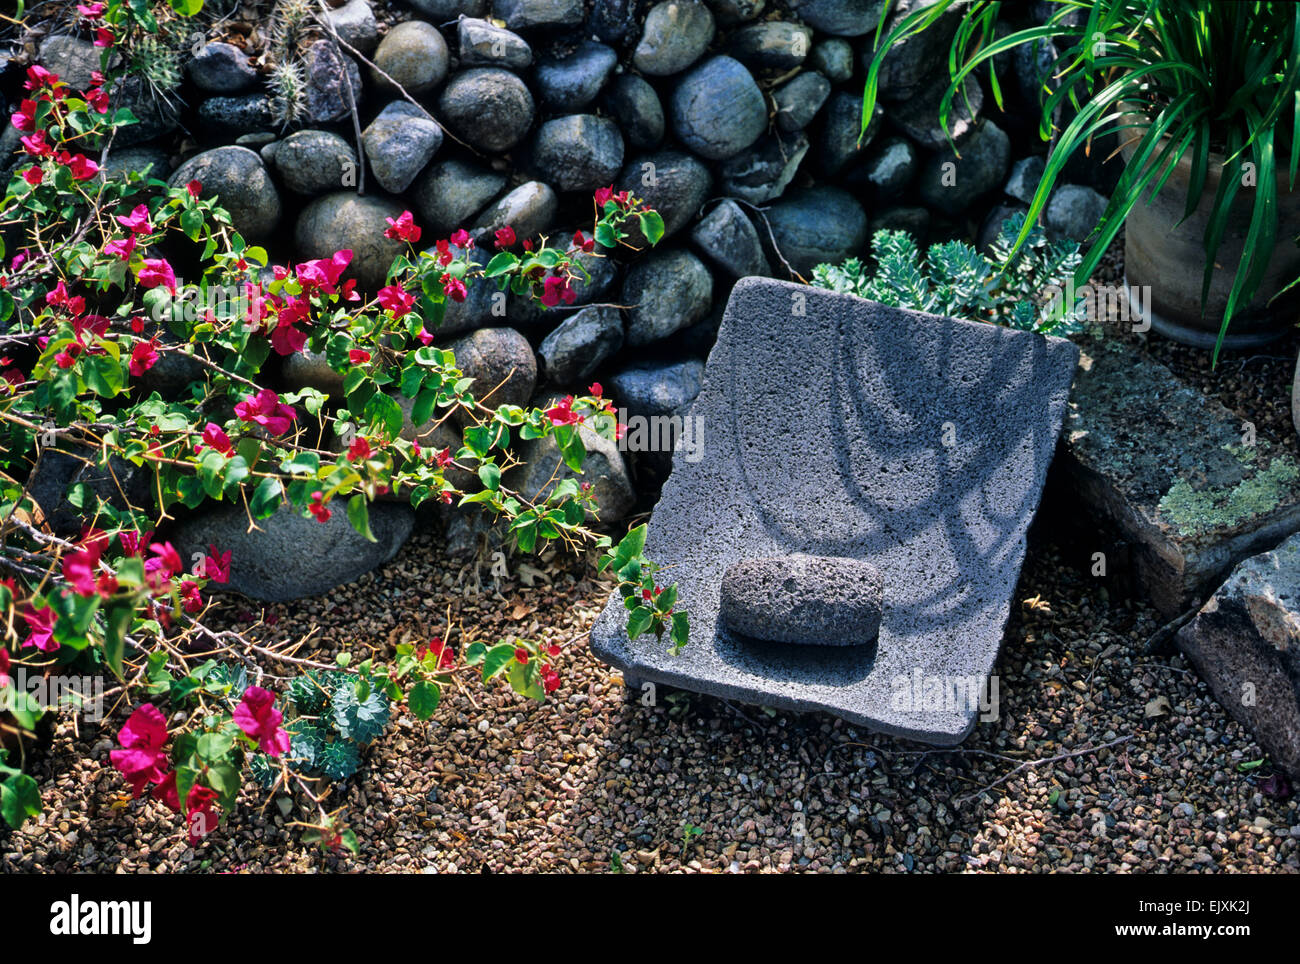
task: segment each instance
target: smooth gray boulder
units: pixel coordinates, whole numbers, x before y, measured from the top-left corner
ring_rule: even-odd
[[[617,52],[606,45],[587,40],[570,52],[560,57],[547,57],[540,60],[534,73],[534,88],[541,103],[555,112],[574,112],[583,110],[593,102],[618,64]]]
[[[393,194],[399,194],[407,189],[415,178],[436,153],[443,142],[442,128],[419,108],[403,99],[388,104],[363,132],[362,141],[375,179],[383,189]]]
[[[532,123],[535,111],[534,99],[521,79],[506,69],[477,67],[457,73],[448,82],[439,96],[439,115],[453,132],[476,148],[491,153],[507,151],[524,137]]]
[[[257,80],[257,74],[250,64],[247,54],[239,48],[225,42],[211,42],[202,46],[189,61],[186,68],[191,79],[197,87],[209,93],[228,94],[240,92],[252,86]]]
[[[860,251],[867,238],[867,217],[862,205],[851,195],[841,189],[827,186],[819,186],[794,193],[773,204],[766,214],[772,237],[762,239],[774,245],[778,257],[771,258],[775,270],[791,269],[808,278],[814,266],[823,262],[838,263]]]
[[[1292,536],[1273,550],[1242,561],[1190,622],[1181,628],[1176,637],[1177,647],[1187,656],[1228,713],[1248,729],[1293,783],[1300,782],[1300,535]]]
[[[869,198],[879,203],[895,201],[900,198],[917,173],[917,152],[911,142],[902,137],[891,135],[874,142],[862,163],[846,175],[846,181],[850,186],[864,188]]]
[[[500,193],[506,182],[505,175],[452,158],[432,162],[416,179],[410,193],[416,211],[438,237],[444,237],[472,223],[472,219],[494,198]]]
[[[396,24],[390,29],[378,46],[373,58],[372,81],[382,91],[391,94],[397,92],[388,77],[408,93],[414,95],[430,91],[445,79],[449,64],[449,51],[441,33],[432,25],[416,20]]]
[[[651,7],[645,18],[642,35],[633,53],[633,64],[640,73],[652,76],[668,76],[682,71],[699,59],[712,41],[716,31],[713,14],[700,0],[667,0]]]
[[[671,97],[670,111],[673,130],[681,141],[694,152],[710,160],[720,160],[733,156],[753,144],[764,131],[767,121],[766,103],[754,79],[740,62],[728,56],[715,56],[693,68],[680,79]]]
[[[878,26],[887,0],[790,0],[790,7],[802,21],[822,32],[837,36],[854,37],[869,33]]]
[[[691,415],[708,425],[707,457],[691,461],[680,448],[651,523],[644,554],[664,566],[690,616],[690,643],[676,656],[651,638],[628,639],[623,598],[616,592],[590,634],[593,654],[640,680],[792,711],[825,711],[874,730],[948,746],[963,740],[982,713],[979,697],[996,659],[1025,552],[1025,542],[1064,416],[1078,351],[1069,342],[1012,329],[922,315],[800,285],[744,278],[736,284]],[[877,646],[829,647],[765,643],[737,637],[720,618],[722,581],[728,567],[740,561],[797,554],[855,558],[873,564],[884,580]],[[802,406],[771,403],[788,396],[793,383],[804,398],[820,398],[823,417],[813,429]]]
[[[767,275],[769,268],[758,233],[754,225],[737,203],[730,199],[724,199],[696,224],[691,233],[692,242],[709,260],[732,276],[737,278],[753,275]]]
[[[201,186],[201,196],[216,199],[229,212],[234,228],[249,241],[261,241],[271,235],[279,223],[282,211],[279,194],[259,155],[245,147],[227,146],[203,152],[184,162],[171,176],[168,184],[179,187],[197,179]]]
[[[666,239],[684,228],[694,219],[700,207],[708,198],[713,179],[707,167],[691,154],[675,150],[664,150],[634,158],[626,164],[615,183],[617,190],[628,190],[660,214],[664,222]],[[646,247],[646,241],[635,223],[629,226],[629,242],[639,247]]]
[[[357,158],[351,145],[338,134],[317,130],[302,130],[294,133],[268,147],[265,152],[286,187],[295,193],[310,196],[338,190],[346,186],[350,180],[355,184],[357,176]]]
[[[780,130],[788,132],[802,129],[810,123],[830,95],[832,85],[826,77],[815,71],[804,71],[772,91],[772,99],[776,109],[775,122]]]
[[[709,271],[697,257],[684,250],[655,251],[632,266],[628,271],[623,288],[621,301],[627,308],[626,344],[630,347],[638,347],[663,338],[685,328],[706,314],[711,303],[712,280]]]
[[[494,408],[503,404],[526,405],[535,392],[537,377],[536,359],[526,339],[513,328],[482,328],[447,345],[456,357],[457,365],[466,377],[474,379],[473,393],[481,403]],[[463,425],[470,419],[462,412],[452,419]]]
[[[171,539],[184,560],[198,552],[207,553],[209,545],[231,553],[229,583],[209,584],[209,588],[235,592],[259,601],[280,602],[321,595],[337,586],[352,582],[393,558],[412,532],[415,514],[409,506],[392,503],[372,503],[369,508],[369,524],[376,541],[369,542],[352,527],[342,502],[331,505],[331,517],[323,523],[283,506],[269,518],[257,522],[257,529],[248,532],[248,516],[242,505],[217,508],[179,524]]]
[[[829,38],[821,41],[814,45],[805,64],[805,68],[820,72],[835,84],[843,83],[852,76],[854,68],[854,54],[852,46],[846,41],[838,38]]]
[[[605,111],[617,121],[628,146],[635,150],[646,150],[656,148],[663,139],[665,131],[665,118],[661,102],[653,87],[642,78],[634,74],[627,73],[616,76],[606,89],[602,99]]]
[[[595,517],[604,523],[617,522],[626,516],[635,504],[636,498],[623,457],[616,442],[605,438],[584,424],[578,430],[587,452],[582,473],[574,473],[563,461],[558,447],[553,437],[529,440],[517,445],[516,455],[523,464],[509,471],[502,481],[506,486],[533,501],[544,499],[563,480],[571,478],[582,484],[589,484],[596,503]],[[559,398],[536,399],[534,404],[547,409]]]
[[[884,583],[881,572],[869,562],[852,558],[817,556],[795,553],[771,558],[744,558],[728,566],[721,582],[719,615],[722,623],[731,632],[760,641],[812,646],[849,647],[875,644],[880,625]]]
[[[370,56],[378,43],[378,32],[376,18],[369,0],[348,0],[340,6],[324,11],[325,16],[341,40],[354,47],[363,55]]]
[[[618,309],[606,304],[583,308],[562,321],[541,343],[538,350],[541,372],[549,382],[559,385],[569,385],[585,381],[621,348],[624,340],[623,323]]]
[[[752,24],[732,31],[726,45],[727,53],[752,69],[762,70],[787,71],[799,67],[807,57],[812,45],[812,30],[801,24],[786,21],[768,20]]]
[[[643,362],[632,365],[610,377],[606,395],[614,400],[619,409],[625,409],[629,416],[647,417],[684,414],[701,390],[704,366],[700,361],[693,359],[681,362]]]
[[[469,230],[480,246],[491,246],[494,233],[502,227],[511,226],[519,240],[534,238],[552,225],[558,210],[558,200],[554,190],[547,184],[537,181],[529,181],[511,191],[489,208],[484,211]]]
[[[977,200],[1004,183],[1010,160],[1010,142],[1007,134],[989,120],[983,120],[961,145],[959,155],[946,147],[933,154],[922,167],[917,179],[917,193],[924,202],[933,209],[955,215],[964,211]]]
[[[303,209],[295,227],[295,247],[300,259],[331,258],[337,250],[351,250],[353,254],[346,276],[356,278],[362,290],[373,291],[382,286],[394,259],[405,250],[405,241],[384,237],[388,218],[397,218],[404,208],[394,201],[374,196],[362,197],[350,191],[339,191],[316,198]]]
[[[1045,209],[1043,218],[1045,231],[1050,240],[1070,240],[1082,243],[1094,233],[1109,202],[1108,198],[1090,187],[1072,184],[1060,184],[1054,189]]]
[[[511,31],[481,19],[462,17],[458,23],[458,46],[461,67],[477,66],[500,67],[515,70],[521,70],[531,65],[533,58],[531,47],[523,38]]]
[[[612,120],[592,114],[575,114],[549,120],[540,126],[533,142],[532,160],[541,178],[561,191],[590,191],[611,184],[623,165],[624,143],[618,127]]]
[[[574,27],[582,24],[584,11],[583,0],[492,0],[492,9],[496,18],[502,20],[509,29]]]

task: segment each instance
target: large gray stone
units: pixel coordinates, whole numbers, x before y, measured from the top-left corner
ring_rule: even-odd
[[[525,406],[534,394],[537,378],[536,359],[526,339],[512,328],[483,328],[452,342],[447,346],[455,355],[458,367],[466,377],[474,379],[473,392],[478,401],[493,408],[507,404]],[[459,412],[455,419],[463,424],[468,418]]]
[[[1272,551],[1253,556],[1241,563],[1199,612],[1175,637],[1179,649],[1189,658],[1224,708],[1251,732],[1293,783],[1300,783],[1300,536],[1292,536]]]
[[[624,340],[623,325],[619,310],[614,306],[596,305],[579,310],[560,323],[540,344],[538,351],[542,372],[547,380],[559,386],[584,382],[621,348]]]
[[[355,181],[357,158],[351,145],[338,134],[317,130],[304,130],[292,134],[272,146],[267,152],[271,161],[285,186],[294,193],[312,196],[341,189],[350,179]]]
[[[178,187],[196,179],[201,184],[201,196],[216,199],[230,214],[233,227],[249,241],[265,240],[278,226],[281,214],[281,198],[258,154],[244,147],[226,146],[203,152],[187,160],[172,174],[169,183]]]
[[[79,535],[90,516],[97,512],[100,499],[123,513],[133,507],[148,511],[154,506],[154,477],[149,469],[137,466],[116,455],[111,455],[105,465],[99,450],[64,440],[58,442],[59,448],[47,447],[42,449],[35,468],[27,482],[28,493],[37,506],[44,523],[61,536]],[[74,484],[88,487],[90,497],[77,506],[67,498],[68,490]]]
[[[778,129],[788,132],[802,129],[810,123],[825,102],[831,91],[831,84],[826,77],[815,71],[805,71],[771,92],[776,111],[775,119]]]
[[[590,191],[611,184],[622,168],[624,151],[623,137],[614,121],[592,114],[573,114],[547,121],[539,127],[533,144],[532,158],[540,176],[560,191]]]
[[[1066,239],[1082,243],[1094,233],[1108,204],[1108,198],[1087,186],[1071,184],[1061,184],[1054,189],[1044,212],[1044,228],[1049,239],[1056,240]]]
[[[378,43],[378,31],[376,18],[369,0],[348,0],[340,6],[325,11],[325,16],[342,41],[357,49],[362,55],[370,56]]]
[[[520,240],[533,238],[548,229],[554,220],[558,209],[558,200],[554,190],[547,184],[537,181],[529,181],[514,189],[481,214],[470,231],[480,245],[490,245],[495,232],[503,227],[510,226]]]
[[[628,271],[622,293],[622,303],[627,306],[627,346],[635,347],[651,343],[685,328],[706,314],[711,303],[712,280],[708,270],[697,257],[684,250],[657,251],[636,263]]]
[[[685,414],[701,389],[704,366],[698,359],[674,363],[656,362],[643,362],[632,365],[610,377],[606,395],[631,417],[647,417]]]
[[[880,203],[890,203],[900,198],[917,173],[917,151],[910,141],[898,136],[890,136],[874,142],[861,165],[847,175],[846,180],[851,186],[864,188],[870,199]]]
[[[671,97],[670,110],[673,129],[679,139],[695,153],[712,160],[720,160],[733,156],[753,144],[765,130],[767,119],[766,103],[754,79],[740,62],[730,57],[716,55],[693,68],[680,80]]]
[[[821,262],[838,263],[860,251],[867,238],[867,219],[863,206],[844,190],[827,186],[820,186],[794,193],[771,206],[766,215],[771,233],[771,239],[779,256],[772,259],[773,267],[778,270],[789,268],[809,278],[813,267]]]
[[[805,64],[805,68],[823,73],[833,84],[840,84],[846,81],[852,76],[854,68],[854,54],[852,46],[846,41],[838,38],[833,38],[820,41],[814,45]]]
[[[664,150],[635,158],[626,165],[615,183],[617,188],[631,192],[660,214],[665,225],[665,238],[673,235],[688,225],[708,197],[713,182],[708,168],[692,155],[680,151]],[[630,226],[629,243],[645,248],[646,242],[637,225]]]
[[[417,178],[410,195],[419,215],[440,238],[470,224],[475,216],[499,193],[506,183],[505,175],[454,159],[434,160]]]
[[[904,701],[899,690],[920,679],[922,695],[976,693],[994,665],[1024,555],[1026,530],[1032,520],[1066,407],[1078,351],[1066,341],[999,327],[924,316],[817,289],[765,280],[742,279],[735,287],[692,414],[708,424],[707,456],[690,461],[680,449],[652,520],[644,554],[667,568],[691,621],[690,643],[675,657],[652,639],[627,640],[623,601],[616,592],[591,633],[592,652],[638,679],[794,711],[825,711],[885,733],[951,746],[966,737],[981,711],[977,700]],[[850,557],[874,564],[884,581],[881,623],[876,647],[799,647],[740,640],[719,618],[721,583],[728,566],[743,560],[795,554]],[[771,402],[789,398],[789,385],[798,384],[800,397],[819,399],[822,416],[814,429],[803,406]]]
[[[834,94],[826,107],[823,125],[818,140],[819,151],[815,153],[822,175],[829,177],[837,175],[850,164],[862,158],[878,132],[884,112],[878,103],[874,109],[872,118],[864,134],[861,125],[863,103],[862,96],[841,91]]]
[[[509,29],[574,27],[581,24],[583,19],[583,0],[492,0],[492,10],[496,17],[504,22]]]
[[[767,274],[769,269],[758,234],[753,224],[734,200],[724,199],[696,224],[691,233],[691,240],[708,259],[734,277]]]
[[[645,18],[643,31],[639,42],[633,53],[633,64],[641,73],[653,76],[668,76],[686,69],[704,53],[715,34],[714,18],[707,6],[697,0],[667,0],[652,6]]]
[[[804,25],[787,21],[769,20],[747,25],[731,32],[726,47],[730,55],[752,69],[761,70],[787,71],[800,66],[806,58],[812,46],[812,31]]]
[[[474,68],[455,74],[442,91],[439,100],[440,116],[453,132],[476,148],[489,152],[500,152],[510,149],[523,138],[531,125],[535,110],[533,97],[523,82],[514,74],[498,68]]]
[[[443,140],[442,128],[419,108],[403,99],[388,104],[363,132],[362,141],[375,179],[384,190],[397,195],[405,191],[438,150]]]
[[[790,7],[804,22],[822,32],[838,36],[859,36],[873,31],[879,23],[886,0],[790,0]]]
[[[959,4],[942,13],[931,25],[895,44],[882,61],[878,75],[878,89],[880,98],[893,102],[904,101],[930,90],[942,91],[949,82],[948,59],[953,37],[962,19],[963,12]],[[896,28],[900,21],[917,8],[928,4],[909,1],[893,6],[887,30]],[[864,76],[877,52],[872,44],[862,46],[861,65]]]
[[[811,144],[803,131],[783,136],[775,135],[762,138],[752,147],[724,161],[719,167],[722,194],[754,204],[761,204],[781,196],[794,177]]]
[[[396,91],[384,74],[411,95],[420,94],[432,90],[446,78],[449,62],[449,52],[441,33],[432,25],[416,20],[396,24],[390,29],[378,46],[373,59],[376,70],[372,69],[372,81],[382,90],[390,94]]]
[[[303,57],[307,86],[305,98],[306,122],[321,125],[351,117],[352,103],[362,103],[364,93],[360,69],[352,58],[339,50],[329,40],[319,40],[309,46]]]
[[[967,77],[962,90],[954,95],[946,125],[941,121],[941,107],[945,86],[940,84],[928,88],[916,96],[892,105],[889,115],[891,122],[921,147],[934,151],[951,151],[950,139],[959,147],[975,128],[983,103],[980,85],[971,77]]]
[[[1116,344],[1112,349],[1095,351],[1082,360],[1065,432],[1062,464],[1072,497],[1082,514],[1108,522],[1130,546],[1131,568],[1137,590],[1170,620],[1202,601],[1239,561],[1274,546],[1300,528],[1300,465],[1288,452],[1261,436],[1245,446],[1243,422],[1220,403],[1178,380],[1168,368]]]
[[[869,562],[850,558],[815,556],[796,553],[770,558],[744,558],[728,566],[721,582],[719,616],[728,631],[759,641],[803,645],[843,647],[875,644],[879,629],[883,596],[883,574]]]
[[[531,47],[523,38],[512,32],[485,20],[466,17],[458,21],[458,43],[461,66],[485,66],[521,70],[531,65],[533,58]]]
[[[594,101],[618,63],[617,53],[606,45],[586,40],[571,52],[559,57],[547,57],[540,60],[535,71],[534,86],[543,105],[557,112],[580,112]]]
[[[616,76],[607,88],[603,97],[603,107],[618,122],[628,146],[636,150],[648,150],[657,147],[663,139],[665,128],[665,119],[661,102],[653,87],[638,75],[627,73]]]
[[[257,74],[250,64],[246,53],[234,45],[222,42],[211,42],[204,45],[196,52],[187,65],[187,71],[195,85],[206,92],[224,94],[237,93],[250,87],[257,81]]]
[[[950,147],[941,148],[927,160],[918,177],[917,192],[922,200],[934,210],[952,214],[963,212],[977,200],[1004,183],[1010,159],[1010,142],[1007,134],[989,120],[983,120],[965,141],[956,155]]]
[[[330,258],[338,250],[352,250],[353,256],[346,276],[356,278],[361,288],[371,292],[382,286],[394,259],[405,250],[405,242],[384,237],[388,218],[398,218],[404,207],[393,201],[373,196],[363,197],[347,190],[320,196],[304,208],[295,227],[295,243],[298,256],[303,259]]]
[[[236,592],[260,601],[281,602],[320,595],[339,585],[351,582],[393,558],[413,530],[414,514],[410,507],[393,503],[374,503],[369,506],[369,523],[376,542],[368,541],[352,527],[342,504],[331,505],[332,516],[324,524],[284,506],[269,518],[258,522],[257,529],[249,533],[247,512],[240,505],[218,508],[181,523],[171,537],[183,560],[198,552],[207,553],[209,545],[231,553],[229,583],[209,587]]]

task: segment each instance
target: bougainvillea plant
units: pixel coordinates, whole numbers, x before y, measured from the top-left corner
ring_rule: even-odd
[[[663,220],[634,196],[604,188],[595,198],[593,229],[562,246],[502,229],[491,241],[496,254],[481,268],[464,230],[419,251],[420,229],[408,211],[390,220],[385,235],[408,243],[378,291],[365,296],[347,276],[352,252],[281,267],[233,230],[228,215],[193,182],[173,187],[135,175],[106,179],[98,170],[116,128],[134,122],[128,110],[110,110],[111,75],[80,92],[34,65],[14,123],[26,154],[0,206],[0,488],[0,724],[21,738],[1,743],[0,811],[11,826],[40,811],[36,785],[22,770],[23,736],[35,727],[43,708],[23,702],[11,674],[86,671],[111,673],[118,702],[134,707],[111,758],[137,797],[147,792],[182,815],[195,842],[233,807],[249,765],[279,787],[308,795],[316,816],[299,824],[321,846],[355,845],[293,751],[301,704],[247,680],[262,664],[331,675],[331,704],[341,734],[374,738],[392,703],[427,721],[455,674],[503,680],[525,697],[543,700],[560,685],[558,646],[535,642],[466,642],[459,653],[439,642],[399,646],[391,662],[325,665],[279,652],[247,634],[208,626],[209,589],[230,579],[231,551],[217,545],[187,561],[161,534],[175,509],[216,501],[240,506],[252,525],[287,510],[324,523],[338,510],[368,540],[370,502],[384,495],[480,507],[501,520],[523,553],[556,541],[576,550],[600,550],[629,604],[629,632],[686,644],[689,619],[643,555],[644,525],[615,543],[589,526],[597,511],[589,486],[569,476],[536,495],[506,485],[514,442],[550,437],[573,473],[582,472],[585,429],[615,439],[620,426],[599,384],[544,409],[485,404],[434,335],[448,300],[462,301],[473,283],[492,283],[550,307],[571,302],[583,270],[576,256],[626,244],[632,221],[652,244],[663,235]],[[114,497],[85,484],[72,486],[65,499],[79,513],[80,531],[61,530],[33,498],[30,485],[52,453],[70,453],[113,480]],[[305,351],[319,352],[342,378],[342,399],[308,388],[279,394],[262,374],[268,360]],[[168,361],[190,372],[185,390],[165,395],[150,387],[150,372]],[[147,478],[150,497],[134,505],[119,482],[126,472]],[[455,424],[460,445],[430,445],[434,433]]]

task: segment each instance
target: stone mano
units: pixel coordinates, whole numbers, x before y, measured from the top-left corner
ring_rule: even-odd
[[[1063,420],[1079,352],[1063,339],[910,312],[799,285],[749,277],[736,283],[692,413],[709,420],[710,449],[695,463],[678,456],[654,515],[645,554],[665,566],[692,618],[691,642],[676,658],[650,636],[628,641],[621,599],[616,592],[592,631],[592,651],[633,677],[742,701],[794,710],[821,710],[887,733],[948,745],[965,738],[981,709],[962,697],[988,682],[1025,552],[1025,541]],[[797,554],[862,559],[879,571],[884,588],[876,646],[809,646],[739,637],[720,616],[724,572],[739,561]]]

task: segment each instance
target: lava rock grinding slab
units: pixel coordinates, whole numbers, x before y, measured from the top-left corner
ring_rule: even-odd
[[[645,553],[669,572],[691,617],[690,644],[676,657],[650,637],[627,640],[622,598],[615,592],[590,634],[593,653],[632,677],[730,699],[796,711],[824,711],[878,731],[941,745],[958,744],[973,727],[981,708],[964,699],[915,698],[919,692],[962,695],[983,684],[994,665],[1025,551],[1025,542],[1063,421],[1079,352],[1066,340],[895,309],[857,298],[767,279],[746,278],[735,285],[691,415],[708,425],[706,451],[692,463],[679,451],[652,521]],[[884,582],[877,646],[794,646],[741,639],[719,617],[723,575],[734,562],[795,554],[855,558],[875,565]]]

